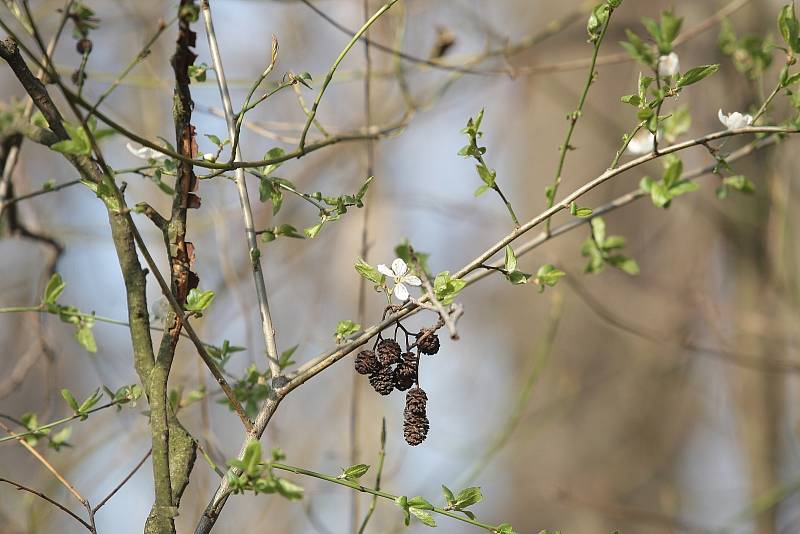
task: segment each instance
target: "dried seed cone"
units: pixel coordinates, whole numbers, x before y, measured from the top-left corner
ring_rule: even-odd
[[[377,371],[370,374],[369,381],[375,391],[381,395],[389,395],[393,390],[395,385],[394,378],[394,374],[392,368],[387,366],[382,368]]]
[[[417,378],[418,362],[417,356],[411,352],[403,353],[401,363],[396,367],[394,372],[395,384],[396,389],[403,391],[407,390],[413,386]]]
[[[366,375],[379,371],[381,367],[373,350],[366,349],[359,352],[355,359],[355,369],[359,374]]]
[[[406,404],[404,413],[407,419],[412,416],[423,417],[426,415],[427,394],[420,387],[414,387],[407,392],[406,397]]]
[[[401,347],[397,342],[391,339],[384,339],[377,344],[376,351],[376,356],[379,363],[383,366],[391,365],[400,361],[401,353]]]
[[[411,414],[407,414],[404,420],[403,431],[404,429],[404,438],[409,445],[415,446],[420,444],[426,439],[429,428],[429,422],[426,416],[419,416]]]
[[[419,334],[420,337],[417,343],[420,352],[424,354],[431,355],[438,353],[440,346],[440,341],[437,334],[435,334],[432,330],[426,329],[422,329]]]

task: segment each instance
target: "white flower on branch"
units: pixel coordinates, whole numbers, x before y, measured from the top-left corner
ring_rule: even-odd
[[[153,159],[158,160],[165,159],[166,155],[154,149],[147,147],[135,147],[132,143],[128,142],[126,146],[129,152],[130,152],[135,156],[146,160]]]
[[[636,155],[642,155],[651,153],[654,149],[655,144],[654,141],[656,137],[660,141],[662,137],[660,130],[656,136],[646,129],[642,129],[630,140],[627,147],[627,151],[631,154]]]
[[[721,108],[718,112],[718,117],[720,121],[727,129],[732,130],[743,128],[751,125],[753,121],[753,117],[748,114],[743,114],[739,112],[735,112],[725,115]]]
[[[658,75],[661,77],[670,77],[674,76],[678,73],[680,68],[679,57],[674,51],[669,54],[660,56],[658,60]]]
[[[397,258],[391,263],[391,269],[384,264],[379,264],[376,269],[382,274],[394,280],[395,285],[392,291],[395,297],[401,301],[406,301],[409,297],[409,292],[406,284],[412,286],[421,286],[422,282],[417,276],[410,274],[409,269],[404,260]]]

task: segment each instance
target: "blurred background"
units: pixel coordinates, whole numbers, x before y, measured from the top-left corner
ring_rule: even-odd
[[[678,198],[664,211],[645,198],[605,216],[609,233],[627,237],[627,253],[639,262],[642,274],[633,277],[612,268],[586,276],[580,246],[590,233],[584,225],[519,258],[527,273],[551,262],[568,275],[541,295],[533,285],[515,286],[494,275],[463,291],[459,342],[442,337],[442,351],[422,361],[421,382],[429,397],[430,434],[421,446],[410,448],[402,438],[403,394],[378,397],[347,358],[296,390],[280,407],[262,442],[285,450],[288,463],[335,475],[351,462],[354,432],[357,462],[376,466],[382,417],[387,423],[383,489],[441,503],[440,486],[481,485],[485,498],[474,510],[485,523],[510,522],[519,534],[549,529],[572,533],[800,533],[800,451],[797,404],[799,292],[796,237],[796,140],[790,138],[733,164],[756,184],[756,194],[715,198],[716,176],[700,178],[700,191]],[[486,158],[522,220],[542,212],[567,126],[588,74],[587,5],[576,0],[401,0],[369,32],[370,39],[418,57],[476,70],[468,74],[396,58],[371,47],[371,126],[405,126],[374,144],[374,180],[367,196],[368,262],[390,263],[404,238],[429,255],[432,271],[457,270],[512,229],[505,208],[496,195],[472,196],[479,183],[473,163],[459,156],[466,120],[483,108]],[[600,53],[602,61],[568,156],[559,198],[604,171],[637,117],[618,97],[634,92],[641,67],[621,56],[625,27],[644,35],[639,19],[673,6],[691,37],[677,48],[682,68],[720,62],[720,71],[667,106],[686,105],[693,119],[684,140],[720,129],[716,111],[754,110],[775,84],[782,61],[780,50],[762,78],[748,79],[716,45],[724,14],[739,37],[775,35],[779,1],[766,0],[626,0],[617,11]],[[364,318],[358,318],[359,280],[352,263],[360,255],[364,210],[352,209],[313,240],[278,239],[261,247],[280,351],[299,344],[294,358],[300,365],[333,346],[337,321],[350,318],[370,325],[379,320],[385,300],[368,290]],[[136,382],[128,333],[120,325],[96,324],[97,354],[86,353],[59,318],[7,313],[0,316],[0,414],[16,418],[35,411],[41,423],[70,415],[58,392],[64,386],[84,398],[103,383],[113,389]],[[200,182],[203,209],[190,211],[188,238],[194,243],[202,288],[215,290],[218,298],[196,327],[204,341],[242,346],[225,368],[239,377],[253,361],[263,371],[264,351],[236,191],[231,181],[219,178]],[[227,0],[211,3],[235,109],[269,60],[272,34],[281,44],[276,74],[310,72],[315,90],[349,37],[300,1]],[[127,317],[123,287],[104,209],[88,189],[76,186],[16,204],[19,221],[65,247],[55,267],[68,283],[60,302],[118,320]],[[134,409],[106,410],[72,426],[71,447],[57,452],[40,445],[42,452],[93,503],[103,498],[147,452],[150,442],[143,400]],[[307,491],[300,503],[264,495],[231,498],[216,528],[221,532],[343,533],[356,531],[371,498],[322,481],[290,476]],[[171,114],[175,28],[172,24],[102,108],[107,114],[146,138],[175,140]],[[84,95],[95,100],[155,31],[159,20],[173,19],[175,2],[88,2],[99,17]],[[341,143],[286,163],[276,172],[309,193],[352,194],[368,175],[366,142]],[[37,305],[54,255],[54,247],[26,237],[2,220],[0,307]],[[246,160],[260,159],[272,147],[294,148],[305,116],[290,89],[252,110],[241,143]],[[348,54],[320,106],[318,120],[333,134],[365,127],[365,50],[360,43]],[[239,420],[212,395],[181,410],[180,420],[220,462],[237,455],[243,436]],[[1,485],[0,532],[81,532],[75,521],[31,496]],[[153,500],[149,461],[97,515],[99,532],[140,532]],[[25,142],[13,180],[18,195],[77,178],[58,155]],[[78,511],[73,499],[27,451],[12,441],[0,444],[0,476],[27,483]],[[203,134],[228,137],[212,72],[206,82],[192,85],[200,151],[215,151]],[[191,531],[217,485],[217,475],[198,457],[177,521],[179,531]],[[303,229],[318,220],[312,206],[288,197],[273,220],[270,203],[255,203],[257,228],[287,223]],[[190,343],[180,342],[171,386],[216,391]],[[618,177],[584,197],[580,205],[596,206],[637,188],[642,175],[660,176],[661,164],[655,161]],[[362,0],[318,0],[312,4],[352,31],[365,20]],[[166,213],[171,200],[149,179],[126,174],[128,204],[144,200]],[[380,500],[367,532],[401,532],[402,512],[389,501]],[[106,157],[116,169],[140,165],[121,135],[103,140]],[[31,3],[46,39],[53,34],[62,2]],[[81,61],[67,32],[54,58],[66,77]],[[4,106],[25,96],[8,68],[1,67],[0,86]],[[161,234],[139,214],[135,220],[166,270]],[[705,148],[682,153],[687,171],[714,163]],[[196,23],[198,63],[211,63],[201,21]],[[473,532],[469,525],[436,516],[440,532]],[[428,311],[406,321],[410,329],[432,324],[436,317]],[[777,122],[790,116],[785,97],[779,96],[772,117]],[[749,141],[737,138],[725,143],[726,152]],[[529,47],[529,39],[549,30],[553,34]],[[250,197],[257,198],[258,180],[249,177]],[[22,33],[5,7],[0,17]],[[317,93],[300,88],[307,105]],[[160,295],[150,279],[150,302]],[[374,468],[362,480],[373,484]],[[428,529],[416,521],[409,531]],[[369,0],[370,13],[382,4]]]

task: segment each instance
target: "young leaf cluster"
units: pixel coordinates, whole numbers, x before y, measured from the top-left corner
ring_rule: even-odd
[[[670,154],[663,159],[664,172],[661,180],[656,181],[648,176],[643,177],[640,182],[640,186],[642,190],[650,194],[653,204],[657,207],[664,208],[668,208],[673,198],[698,189],[697,183],[691,180],[681,179],[683,168],[682,160],[674,154]]]
[[[289,500],[297,500],[302,499],[304,492],[303,488],[288,480],[275,475],[270,463],[279,461],[285,458],[283,452],[276,448],[272,448],[270,461],[262,462],[262,453],[260,441],[252,441],[246,447],[241,460],[237,459],[228,460],[227,464],[240,470],[241,474],[237,476],[232,471],[228,471],[227,477],[231,491],[235,494],[251,491],[256,494],[260,493],[269,494],[277,493]]]
[[[591,220],[591,235],[583,244],[581,250],[582,256],[590,258],[584,270],[588,273],[600,273],[607,264],[617,268],[631,275],[638,275],[639,267],[636,261],[616,252],[625,246],[626,239],[621,236],[607,236],[605,221],[598,216]]]

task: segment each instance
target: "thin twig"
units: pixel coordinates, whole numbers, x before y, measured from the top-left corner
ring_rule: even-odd
[[[87,529],[91,532],[93,532],[91,525],[67,508],[54,500],[45,494],[16,482],[0,477],[0,482],[8,483],[20,490],[28,492],[41,498],[52,504],[75,519],[75,520],[79,522]]]
[[[275,335],[262,268],[260,251],[254,225],[252,212],[243,169],[237,169],[234,174],[241,207],[247,242],[256,291],[269,368],[274,379],[281,375],[281,370],[278,364],[278,353],[275,339]],[[231,140],[236,136],[236,123],[233,113],[233,109],[213,25],[212,17],[208,0],[202,0],[201,7],[204,18],[208,42],[220,94],[224,107],[226,120]],[[241,150],[237,147],[234,160],[241,161]]]
[[[150,448],[143,457],[125,477],[112,489],[110,493],[95,506],[92,511],[95,513],[111,499],[133,476],[141,467],[150,456],[152,452]]]
[[[380,448],[378,454],[378,465],[376,471],[375,485],[374,487],[375,491],[379,491],[381,487],[381,480],[384,464],[386,454],[385,450],[386,438],[386,419],[382,417],[382,423],[380,439]],[[373,494],[368,511],[362,522],[357,534],[363,534],[376,508],[378,495]]]

